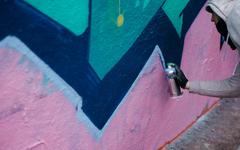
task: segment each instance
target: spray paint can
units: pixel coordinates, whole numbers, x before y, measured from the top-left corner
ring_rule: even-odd
[[[176,72],[176,68],[175,70],[174,66],[170,65],[167,65],[167,67],[165,71],[166,72],[169,84],[171,93],[173,97],[180,96],[182,93],[180,87],[176,82],[175,78]]]

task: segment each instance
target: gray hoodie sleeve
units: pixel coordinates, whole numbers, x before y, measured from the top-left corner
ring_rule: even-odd
[[[215,81],[189,81],[189,92],[192,93],[196,93],[202,95],[210,96],[215,97],[227,98],[234,97],[240,97],[240,74],[239,72],[240,68],[240,64],[238,64],[235,74],[229,78],[223,80]]]
[[[217,97],[240,97],[240,63],[239,63],[233,76],[224,80],[214,81],[189,81],[189,91],[193,93],[196,93],[202,95]],[[240,50],[240,19],[235,19],[240,17],[240,1],[222,0],[209,0],[208,5],[216,13],[223,19],[225,18],[230,37],[237,48],[239,52]]]

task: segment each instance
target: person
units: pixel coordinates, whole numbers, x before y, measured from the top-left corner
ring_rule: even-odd
[[[237,49],[240,55],[240,0],[209,0],[207,4],[206,9],[208,12],[212,13],[212,17],[211,21],[214,22],[218,31],[224,39],[230,46],[233,49]],[[232,76],[222,80],[200,81],[189,81],[186,77],[182,70],[176,65],[175,67],[177,71],[175,79],[177,83],[181,86],[181,88],[189,90],[190,93],[194,93],[202,95],[215,97],[226,98],[240,97],[240,62],[239,62],[233,75]]]

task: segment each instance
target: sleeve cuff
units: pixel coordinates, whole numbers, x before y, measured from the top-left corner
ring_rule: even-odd
[[[194,93],[198,92],[201,88],[200,87],[200,83],[196,81],[189,81],[189,91],[190,93]]]

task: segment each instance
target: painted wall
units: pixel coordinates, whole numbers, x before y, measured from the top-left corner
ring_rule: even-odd
[[[163,70],[164,62],[174,62],[181,65],[189,78],[194,80],[203,79],[220,79],[228,76],[232,73],[238,58],[235,51],[230,51],[228,46],[224,44],[220,50],[220,38],[213,25],[210,21],[210,16],[205,12],[204,7],[205,0],[190,1],[186,0],[175,1],[171,0],[131,0],[127,1],[117,0],[104,0],[100,2],[87,0],[50,1],[30,0],[7,0],[0,2],[0,58],[0,139],[0,149],[8,150],[13,149],[45,149],[108,150],[132,150],[153,150],[161,147],[168,143],[217,102],[217,99],[191,94],[184,91],[184,95],[175,99],[170,97],[167,80]],[[164,59],[159,59],[162,54]]]

